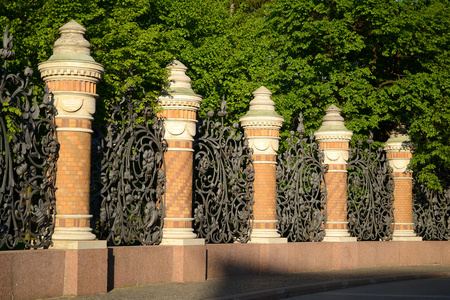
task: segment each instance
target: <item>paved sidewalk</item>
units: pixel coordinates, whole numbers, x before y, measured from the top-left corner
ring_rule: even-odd
[[[384,267],[337,271],[325,271],[305,272],[293,274],[282,274],[251,276],[238,276],[229,278],[213,279],[202,282],[157,284],[135,287],[119,288],[102,295],[78,297],[60,297],[51,299],[78,299],[95,300],[118,299],[155,299],[159,300],[174,299],[181,299],[185,300],[194,299],[211,299],[218,300],[239,299],[243,300],[252,299],[279,299],[358,286],[399,281],[440,277],[450,277],[450,266],[434,265],[430,266],[394,267]]]

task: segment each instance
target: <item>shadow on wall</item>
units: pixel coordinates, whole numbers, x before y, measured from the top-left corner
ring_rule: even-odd
[[[115,268],[115,259],[112,248],[108,248],[108,258],[107,277],[107,291],[109,292],[114,289],[115,284],[114,280]]]
[[[321,282],[339,281],[342,277],[346,280],[361,279],[368,268],[392,266],[443,265],[450,265],[450,245],[446,242],[359,242],[355,243],[298,243],[276,244],[211,244],[199,246],[146,246],[112,247],[108,248],[107,286],[109,291],[123,287],[150,285],[145,290],[145,298],[154,297],[161,299],[176,299],[179,291],[183,290],[183,299],[205,299],[266,290],[288,286],[302,286],[302,290],[308,291],[307,285],[316,285]],[[384,276],[389,276],[392,269],[386,268]]]

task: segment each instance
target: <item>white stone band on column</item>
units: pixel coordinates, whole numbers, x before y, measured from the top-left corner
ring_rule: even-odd
[[[54,216],[58,219],[90,219],[94,216],[92,215],[82,215],[78,214],[64,215],[58,214]]]
[[[92,134],[93,132],[93,130],[85,128],[75,127],[57,127],[56,130],[58,132],[82,132]]]

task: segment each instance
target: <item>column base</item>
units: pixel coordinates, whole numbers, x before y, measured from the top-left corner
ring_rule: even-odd
[[[97,249],[106,249],[107,247],[107,241],[105,240],[80,241],[66,240],[53,240],[53,245],[50,249],[61,249],[76,250]]]
[[[345,237],[329,237],[325,236],[322,242],[357,242],[357,238],[355,237],[349,237],[351,236]]]
[[[72,241],[91,241],[96,239],[96,237],[92,232],[92,228],[88,227],[56,227],[52,236],[52,241],[56,241],[60,240],[67,241],[67,240]]]
[[[247,243],[262,244],[282,244],[287,243],[287,238],[284,238],[280,237],[278,238],[251,238],[249,242]]]
[[[192,228],[163,228],[163,237],[160,245],[179,245],[183,246],[192,245],[204,245],[206,240],[197,238],[196,234],[194,233]]]
[[[276,229],[253,229],[251,234],[249,243],[270,244],[276,244],[287,243],[287,238],[282,238]]]
[[[325,229],[326,234],[323,240],[323,242],[356,242],[358,238],[354,237],[351,237],[347,229]]]
[[[392,241],[422,241],[422,237],[418,236],[416,236],[415,232],[412,230],[394,230],[393,235]]]
[[[179,246],[188,246],[205,245],[205,239],[196,238],[194,239],[173,239],[163,238],[160,245]]]

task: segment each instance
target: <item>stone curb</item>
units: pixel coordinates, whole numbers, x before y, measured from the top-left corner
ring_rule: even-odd
[[[331,291],[368,285],[403,281],[420,279],[424,279],[444,277],[450,277],[450,272],[444,272],[442,273],[437,273],[416,275],[394,276],[390,276],[365,279],[359,279],[344,281],[335,281],[326,283],[314,284],[300,285],[278,288],[257,291],[232,295],[224,297],[210,298],[207,300],[251,300],[255,299],[262,300],[272,300],[281,299]]]

